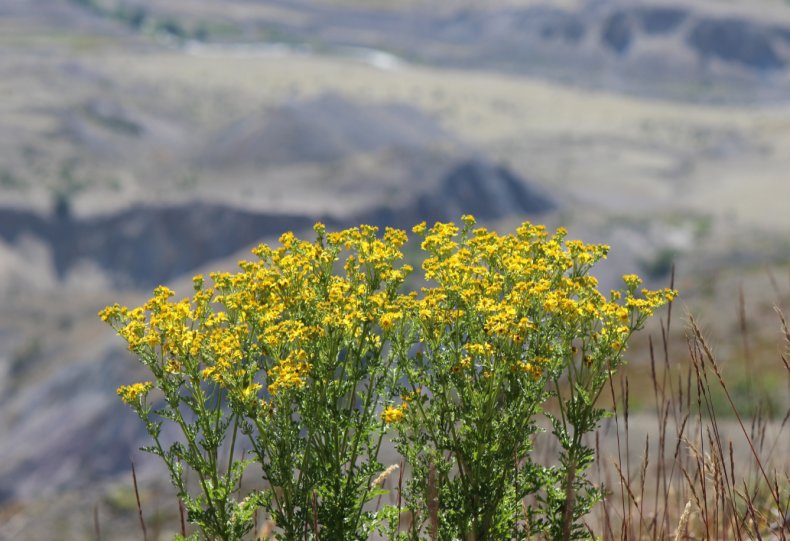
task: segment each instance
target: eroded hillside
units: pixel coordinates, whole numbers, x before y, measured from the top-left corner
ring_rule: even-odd
[[[181,294],[189,292],[192,273],[233,268],[258,241],[273,242],[287,228],[304,234],[318,218],[334,229],[363,222],[407,228],[422,220],[456,220],[466,212],[503,231],[525,219],[570,227],[571,235],[612,244],[612,255],[600,271],[602,289],[615,286],[622,272],[640,272],[652,284],[665,286],[674,262],[684,301],[702,309],[711,330],[732,337],[735,291],[745,286],[755,323],[768,321],[771,296],[782,296],[775,277],[790,257],[787,175],[790,164],[790,8],[779,2],[434,2],[280,1],[268,2],[43,0],[0,5],[0,379],[0,539],[43,539],[59,523],[65,540],[92,536],[89,516],[94,505],[117,524],[134,524],[134,507],[126,500],[129,452],[146,442],[137,420],[116,401],[114,387],[137,377],[135,365],[95,312],[106,303],[139,304],[152,286],[167,281]],[[163,476],[155,463],[136,456],[147,488]],[[633,356],[639,365],[646,344],[637,344]]]

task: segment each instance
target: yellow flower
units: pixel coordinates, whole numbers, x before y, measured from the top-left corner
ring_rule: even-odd
[[[205,380],[212,379],[217,380],[217,366],[210,366],[205,368],[201,372],[201,377]]]
[[[202,287],[204,283],[204,279],[203,275],[196,275],[192,277],[193,285],[193,286],[196,291],[199,291]]]
[[[304,387],[306,383],[305,379],[310,370],[310,365],[305,361],[307,354],[302,350],[296,350],[269,370],[268,375],[270,382],[268,390],[272,395],[276,395],[281,389],[300,389]]]
[[[382,329],[386,331],[390,330],[394,326],[395,322],[402,318],[402,314],[399,312],[387,312],[380,317],[379,323]]]
[[[145,382],[137,383],[131,385],[121,386],[117,388],[117,394],[121,397],[122,401],[128,405],[132,405],[138,401],[138,399],[143,398],[153,387],[153,383],[149,381]]]
[[[523,372],[529,374],[534,380],[538,380],[542,374],[542,370],[540,367],[528,362],[522,362],[516,367]]]
[[[241,395],[242,399],[246,401],[256,397],[258,392],[262,387],[262,385],[257,383],[253,383],[248,386],[242,390]]]
[[[407,406],[406,404],[403,404],[399,407],[387,406],[382,413],[382,420],[388,424],[392,424],[400,422],[404,417]]]
[[[643,281],[636,275],[632,274],[628,274],[623,276],[622,278],[626,285],[630,287],[635,288],[639,286]]]
[[[177,374],[182,370],[183,366],[179,361],[175,359],[170,359],[167,363],[165,367],[165,372],[172,374]]]

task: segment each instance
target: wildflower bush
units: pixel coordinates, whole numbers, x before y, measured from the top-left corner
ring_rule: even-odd
[[[500,236],[476,225],[473,218],[465,215],[462,226],[441,222],[428,229],[423,222],[412,230],[422,238],[424,284],[419,293],[403,287],[413,269],[403,262],[404,231],[366,226],[330,233],[317,223],[315,242],[284,234],[277,249],[262,245],[253,250],[258,260],[240,262],[240,272],[194,277],[195,295],[175,302],[169,288],[157,287],[151,300],[135,310],[115,305],[100,312],[154,376],[152,381],[120,387],[117,394],[143,419],[154,444],[146,449],[162,458],[197,531],[193,538],[239,540],[253,528],[255,513],[260,510],[276,523],[278,539],[358,540],[378,532],[390,539],[571,539],[589,536],[580,521],[602,494],[584,475],[594,456],[582,437],[595,429],[606,412],[594,406],[602,388],[621,363],[627,339],[661,305],[675,297],[673,290],[639,291],[639,278],[626,275],[624,290],[603,297],[588,270],[607,253],[607,247],[566,240],[564,229],[550,236],[542,227],[525,223],[512,235]],[[406,527],[401,504],[373,509],[369,502],[385,492],[379,485],[386,468],[379,461],[379,452],[389,432],[410,470],[403,507],[411,513]],[[556,464],[540,465],[530,455],[541,415],[547,416],[562,451]],[[240,477],[255,462],[267,488],[240,493]],[[163,441],[161,426],[173,422],[181,435],[174,442]],[[198,475],[195,488],[186,483],[187,470]],[[543,410],[551,399],[559,406],[555,415]]]

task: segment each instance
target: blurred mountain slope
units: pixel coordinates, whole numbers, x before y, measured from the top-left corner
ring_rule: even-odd
[[[233,268],[251,245],[291,229],[309,236],[311,222],[321,218],[332,228],[366,222],[407,228],[421,220],[454,220],[468,212],[504,232],[525,218],[570,227],[572,236],[613,244],[612,256],[598,272],[603,289],[616,286],[622,272],[638,272],[662,287],[674,261],[685,298],[709,294],[719,297],[738,279],[756,284],[765,265],[788,261],[790,140],[788,6],[767,0],[752,2],[553,2],[493,0],[489,2],[225,1],[8,0],[0,3],[0,352],[0,540],[14,523],[12,539],[42,539],[63,524],[63,539],[83,539],[93,503],[134,525],[134,507],[123,507],[107,488],[118,482],[128,494],[128,455],[146,440],[137,419],[116,400],[114,387],[143,377],[117,337],[96,319],[96,311],[106,303],[142,303],[152,285],[167,281],[181,294],[189,293],[192,273]],[[153,460],[139,466],[147,487],[163,476]],[[60,502],[44,513],[38,501]],[[90,504],[72,495],[95,494]],[[719,304],[711,313],[725,320]]]
[[[232,40],[302,44],[317,50],[329,51],[352,47],[383,50],[408,60],[434,66],[493,70],[524,74],[591,88],[602,88],[644,95],[699,100],[713,99],[730,101],[781,100],[788,87],[787,65],[790,60],[790,9],[779,2],[653,1],[628,2],[615,0],[555,3],[527,2],[412,2],[383,5],[373,2],[323,2],[302,0],[253,3],[231,0],[223,12],[213,8],[208,0],[176,0],[165,7],[155,2],[119,0],[80,0],[85,9],[126,23],[135,29],[160,29],[176,38],[216,42]],[[136,13],[135,24],[129,24],[130,13]]]
[[[198,164],[213,168],[236,168],[251,167],[262,168],[308,162],[334,162],[354,155],[394,149],[418,152],[438,147],[442,141],[453,142],[433,118],[416,108],[403,104],[390,104],[362,107],[338,95],[326,94],[313,100],[290,102],[269,112],[262,120],[253,116],[235,122],[213,137],[199,153]]]

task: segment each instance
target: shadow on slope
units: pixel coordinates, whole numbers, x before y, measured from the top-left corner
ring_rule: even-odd
[[[305,163],[338,161],[356,155],[397,148],[414,150],[429,148],[450,139],[433,118],[416,108],[405,104],[361,105],[334,94],[325,94],[314,99],[289,103],[265,113],[236,121],[211,138],[198,158],[199,165],[218,168],[254,167],[258,168]]]
[[[286,231],[308,229],[318,218],[332,228],[348,227],[363,222],[406,229],[423,220],[427,222],[457,220],[463,214],[471,213],[483,219],[494,219],[512,215],[536,215],[556,208],[552,201],[506,168],[493,165],[481,159],[465,160],[453,168],[432,189],[429,185],[424,192],[412,194],[409,203],[396,207],[382,206],[341,221],[331,216],[262,213],[200,202],[159,207],[137,206],[112,215],[83,219],[74,218],[66,209],[47,217],[16,209],[0,209],[0,238],[13,245],[26,235],[37,237],[50,246],[57,274],[62,278],[82,262],[91,261],[106,272],[118,287],[151,287],[185,274],[212,260],[220,259],[266,238],[275,237]]]

